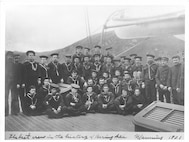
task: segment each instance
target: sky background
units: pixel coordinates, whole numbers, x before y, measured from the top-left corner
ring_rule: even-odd
[[[150,6],[146,7],[142,6],[84,6],[72,6],[50,5],[25,5],[21,6],[8,6],[6,10],[6,50],[19,51],[24,52],[28,50],[34,50],[38,52],[49,51],[57,49],[63,48],[86,37],[87,36],[86,29],[86,23],[85,21],[86,7],[88,10],[91,34],[101,33],[102,27],[106,20],[114,11],[119,10],[126,9],[125,13],[128,18],[132,18],[157,15],[169,12],[178,11],[185,8],[181,7],[164,7]]]

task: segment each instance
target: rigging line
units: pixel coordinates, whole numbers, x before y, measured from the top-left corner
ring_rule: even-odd
[[[92,40],[91,36],[90,25],[89,19],[88,10],[86,6],[86,10],[87,22],[88,27],[89,39],[91,46],[92,44]]]
[[[146,38],[135,45],[123,51],[114,57],[118,57],[122,54],[129,51],[130,50],[134,48],[145,41],[149,39],[149,37]]]
[[[87,20],[86,9],[84,7],[84,11],[85,21],[86,35],[88,46],[90,46],[89,34],[88,29]]]

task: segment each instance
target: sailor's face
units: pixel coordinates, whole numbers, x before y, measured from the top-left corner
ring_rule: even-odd
[[[125,97],[127,96],[127,91],[123,89],[122,92],[122,96]]]
[[[136,89],[134,93],[137,97],[138,96],[140,95],[140,90],[138,89]]]
[[[47,86],[49,85],[49,79],[45,79],[44,81],[44,85]]]
[[[84,60],[84,62],[88,62],[89,61],[89,57],[85,57]]]
[[[87,90],[90,94],[92,91],[92,87],[88,87]]]
[[[102,85],[105,83],[104,79],[100,79],[102,80],[99,80],[99,84]]]
[[[178,58],[173,58],[172,60],[174,65],[176,65],[180,63],[180,59]]]
[[[58,60],[58,56],[57,55],[53,55],[52,57],[52,61],[56,62],[57,64]]]
[[[36,90],[37,89],[34,88],[30,89],[30,93],[33,94],[37,93],[36,92]]]
[[[41,58],[41,64],[47,64],[47,59],[45,58]]]
[[[140,64],[141,62],[142,61],[138,58],[136,58],[135,61],[136,64]]]
[[[150,56],[147,56],[147,61],[148,63],[152,63],[154,60],[154,58]]]
[[[92,72],[92,77],[96,77],[97,75],[97,73],[96,72]]]
[[[79,58],[75,58],[74,61],[75,63],[79,63],[80,62]]]
[[[67,57],[66,60],[67,63],[70,63],[71,62],[71,58]]]
[[[109,89],[106,85],[104,88],[103,86],[103,90],[106,94],[107,93]]]
[[[106,58],[106,62],[109,63],[111,63],[112,59],[111,61],[111,58],[107,57],[109,58]]]
[[[73,72],[72,74],[72,78],[73,76],[75,78],[77,75],[77,73]]]
[[[116,76],[120,76],[121,75],[120,71],[116,70],[115,73]]]
[[[92,85],[93,84],[93,80],[89,79],[91,80],[88,80],[88,85]]]
[[[161,61],[162,66],[164,66],[168,64],[168,61],[164,60]]]
[[[35,57],[35,55],[34,54],[30,52],[29,54],[28,52],[28,60],[30,61],[34,61]]]

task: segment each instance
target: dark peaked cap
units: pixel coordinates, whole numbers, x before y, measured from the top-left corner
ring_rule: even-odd
[[[57,55],[58,56],[60,55],[57,53],[52,53],[51,56]]]
[[[42,55],[38,57],[43,58],[49,59],[48,58],[48,57],[44,55]]]
[[[145,56],[149,57],[147,56],[154,58],[155,58],[155,56],[151,54],[148,54]]]
[[[35,56],[35,52],[32,50],[30,50],[26,52],[27,57],[29,53],[33,53]]]

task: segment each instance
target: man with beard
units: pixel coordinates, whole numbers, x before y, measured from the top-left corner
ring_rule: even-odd
[[[82,52],[83,47],[79,45],[77,46],[76,47],[76,52],[73,56],[72,58],[74,63],[74,61],[75,57],[79,58],[81,63],[83,62],[83,58],[84,56]]]
[[[47,62],[48,57],[44,55],[43,55],[41,56],[40,57],[41,61],[39,65],[39,82],[42,86],[42,84],[45,78],[49,78],[49,70]]]
[[[112,77],[113,73],[114,66],[112,62],[112,57],[111,56],[107,56],[106,63],[102,68],[103,73],[104,72],[106,71],[110,74],[108,75],[111,75]]]
[[[73,70],[76,70],[79,76],[82,77],[83,73],[82,70],[83,72],[83,67],[81,61],[79,57],[75,56],[74,58],[73,56],[73,65],[72,66]]]
[[[87,80],[91,75],[92,64],[89,62],[90,58],[90,56],[89,55],[85,55],[84,58],[83,67],[82,65],[83,69],[82,68],[83,72],[82,70],[83,74],[82,75],[85,80]]]
[[[94,71],[95,69],[99,77],[101,75],[102,67],[102,63],[100,61],[100,54],[94,54],[94,62],[92,66],[92,68]]]
[[[155,56],[151,54],[147,54],[146,57],[147,55],[147,63],[144,67],[142,73],[142,79],[145,85],[145,99],[146,99],[145,103],[148,104],[152,103],[152,102],[157,100],[156,97],[156,90],[155,85],[156,83],[155,78],[155,74],[156,76],[158,66],[155,64],[154,59]]]
[[[63,72],[62,67],[58,60],[59,58],[59,54],[57,53],[53,53],[52,55],[51,53],[52,61],[48,64],[49,70],[49,78],[51,79],[52,83],[59,84],[57,83],[62,83],[64,82],[63,77]]]
[[[26,53],[28,61],[27,60],[24,64],[24,82],[23,86],[27,87],[26,88],[26,92],[30,91],[29,90],[30,85],[31,86],[35,86],[36,88],[37,89],[38,89],[39,81],[40,80],[39,75],[39,65],[35,60],[35,52],[33,51],[27,51]]]
[[[176,104],[183,105],[184,103],[184,98],[182,93],[181,95],[181,82],[180,82],[182,71],[182,66],[180,62],[180,57],[178,56],[174,56],[172,57],[173,67],[172,65],[169,77],[168,90],[172,93],[173,97],[172,95],[173,103]]]
[[[65,63],[62,64],[63,72],[63,78],[65,83],[67,83],[68,77],[70,76],[73,69],[72,61],[71,56],[72,55],[68,55],[64,56],[66,57]]]

